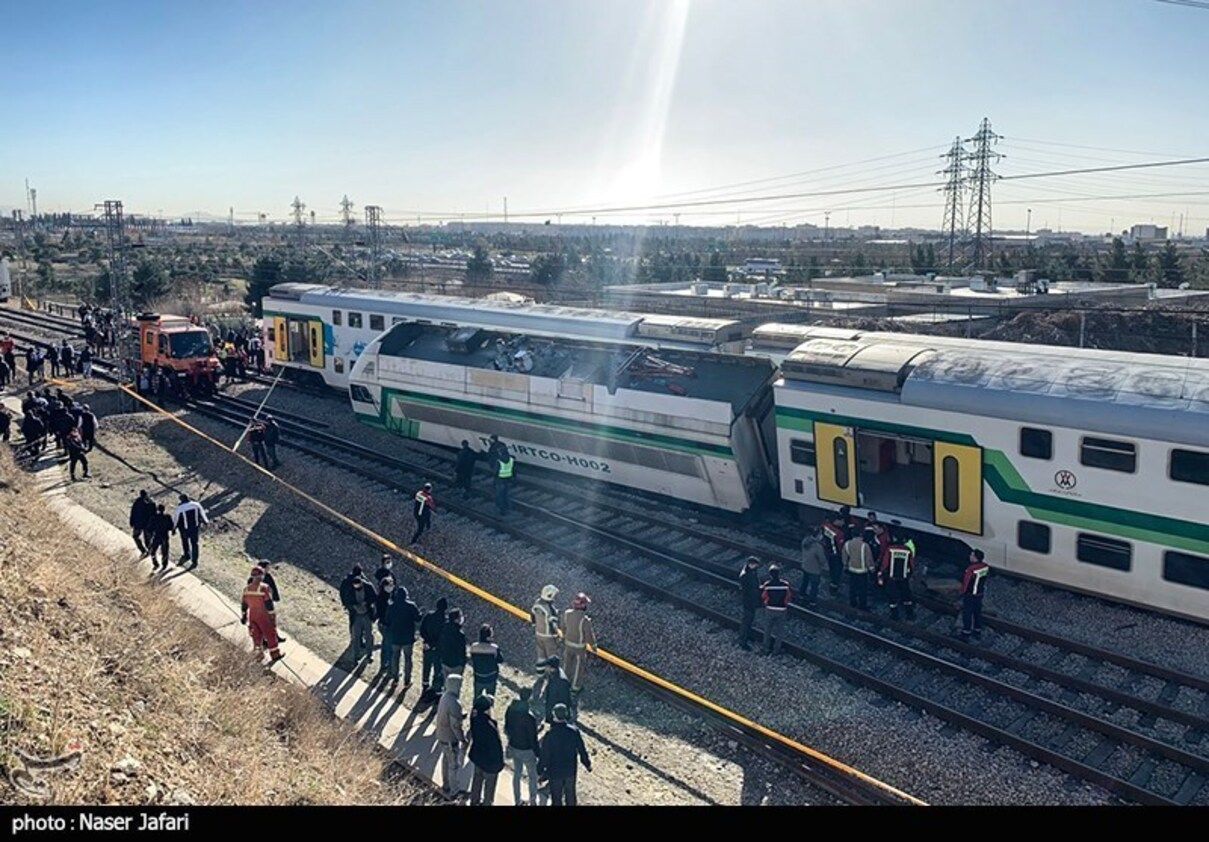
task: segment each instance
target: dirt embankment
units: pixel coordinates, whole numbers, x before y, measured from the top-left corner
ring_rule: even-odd
[[[389,759],[359,733],[336,720],[304,690],[279,681],[175,605],[124,562],[101,556],[81,543],[52,512],[5,450],[0,453],[0,700],[0,803],[166,804],[410,804],[423,796],[414,783],[389,773]],[[62,768],[38,769],[38,762],[57,759]]]

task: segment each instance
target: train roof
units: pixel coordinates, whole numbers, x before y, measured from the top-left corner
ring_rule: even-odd
[[[851,340],[820,338],[807,341],[786,357],[782,365],[783,387],[851,393],[859,390],[883,400],[895,392],[901,404],[1142,438],[1156,438],[1209,448],[1209,360],[1111,352],[1090,352],[1080,349],[1009,343],[981,343],[976,340],[933,342],[934,337],[885,338],[874,331]]]
[[[687,345],[712,345],[741,338],[742,325],[735,320],[644,314],[556,304],[544,304],[496,298],[474,298],[411,292],[339,288],[316,284],[284,283],[270,287],[269,296],[276,299],[295,300],[305,304],[336,309],[369,309],[389,315],[452,324],[475,324],[515,332],[536,332],[601,339],[621,340],[639,338],[655,339]]]
[[[496,371],[502,354],[497,339],[509,344],[502,357],[509,361],[522,349],[529,351],[532,368],[526,372],[509,366],[502,370],[560,380],[570,379],[663,395],[729,403],[736,413],[762,392],[776,371],[768,360],[712,352],[635,346],[631,344],[530,336],[483,329],[422,325],[414,322],[398,324],[372,344],[365,353]]]

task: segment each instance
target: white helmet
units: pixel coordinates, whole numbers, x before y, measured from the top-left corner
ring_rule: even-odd
[[[540,594],[541,599],[547,601],[553,601],[557,595],[559,591],[554,585],[550,584],[543,587]]]

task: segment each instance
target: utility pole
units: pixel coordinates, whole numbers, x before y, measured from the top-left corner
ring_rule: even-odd
[[[103,208],[107,243],[111,306],[114,311],[120,313],[124,310],[126,287],[126,277],[123,206],[122,200],[106,200],[94,207]]]
[[[32,212],[32,221],[36,226],[38,221],[37,200],[37,188],[30,188],[29,193]]]
[[[969,181],[971,188],[970,210],[973,218],[971,227],[973,232],[972,265],[974,269],[988,268],[993,258],[993,244],[991,202],[991,186],[997,176],[991,169],[991,165],[1002,158],[1001,154],[993,152],[991,147],[1002,138],[992,131],[989,118],[984,118],[977,133],[965,142],[976,144],[975,148],[964,158],[970,165]]]
[[[17,252],[20,264],[19,280],[17,294],[19,306],[24,297],[25,283],[27,272],[27,252],[25,238],[25,228],[26,222],[22,211],[14,208],[12,212],[17,238]]]
[[[381,249],[381,219],[382,207],[374,205],[368,205],[364,207],[365,215],[365,223],[367,228],[369,248],[370,248],[367,276],[370,288],[379,288],[381,284],[380,275]]]
[[[506,225],[508,222],[508,200],[507,196],[503,196],[503,220]]]
[[[830,211],[825,211],[824,243],[826,244],[829,239],[829,227]]]
[[[234,215],[233,206],[229,206],[228,227],[228,233],[233,236],[234,233]]]
[[[946,162],[946,166],[936,174],[946,175],[946,181],[941,190],[945,195],[945,208],[941,232],[947,232],[948,240],[948,251],[947,266],[949,273],[954,270],[955,258],[960,239],[964,238],[965,230],[962,195],[964,190],[966,152],[962,138],[956,137],[948,153],[941,156]]]
[[[346,235],[350,234],[354,223],[352,211],[354,207],[353,203],[345,193],[340,203],[342,219]]]

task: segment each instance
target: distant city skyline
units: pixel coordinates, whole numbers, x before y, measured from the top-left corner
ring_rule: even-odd
[[[6,72],[0,79],[0,213],[25,207],[24,179],[37,189],[39,211],[83,213],[104,199],[121,198],[129,213],[225,218],[231,206],[241,223],[287,220],[296,194],[321,223],[339,220],[341,197],[382,206],[388,224],[503,217],[505,195],[512,220],[641,224],[941,227],[943,158],[956,136],[971,137],[984,115],[1003,136],[996,172],[1009,175],[1209,155],[1209,113],[1204,109],[1209,10],[1147,0],[776,0],[562,1],[247,4],[124,0],[109,4],[2,0],[8,33]],[[1103,232],[1148,222],[1199,237],[1209,225],[1209,164],[999,182],[994,187],[994,229]]]

